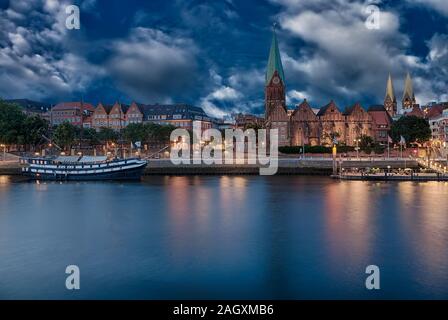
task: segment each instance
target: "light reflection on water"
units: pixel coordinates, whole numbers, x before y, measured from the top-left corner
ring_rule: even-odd
[[[276,177],[241,176],[167,177],[150,177],[139,183],[23,183],[0,175],[0,298],[147,298],[152,299],[175,298],[276,298],[299,299],[322,298],[448,298],[448,242],[447,183],[385,183],[348,181],[340,182],[321,177],[280,176]],[[76,293],[65,291],[65,265],[79,264],[82,275],[82,289]],[[381,290],[375,293],[364,289],[365,269],[368,264],[377,264],[381,270]]]

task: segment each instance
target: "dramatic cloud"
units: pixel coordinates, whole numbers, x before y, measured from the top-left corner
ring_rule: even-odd
[[[197,65],[196,56],[198,50],[190,39],[170,36],[158,30],[138,27],[132,30],[129,39],[115,41],[112,45],[112,57],[107,64],[107,69],[111,76],[121,89],[137,100],[146,101],[155,101],[164,102],[169,100],[172,95],[177,95],[181,92],[187,93],[196,83],[196,69]]]
[[[415,79],[416,85],[420,90],[420,98],[424,101],[447,101],[448,99],[447,81],[448,77],[448,35],[442,34],[435,34],[428,42],[429,52],[425,62],[423,76]]]
[[[401,98],[405,72],[410,71],[413,77],[417,99],[420,103],[447,99],[447,50],[448,37],[438,23],[447,19],[447,1],[427,0],[408,0],[404,2],[372,0],[324,0],[206,1],[202,0],[133,2],[85,0],[72,1],[42,0],[14,0],[0,6],[0,96],[6,98],[28,98],[55,101],[77,99],[82,95],[93,103],[137,100],[145,103],[166,102],[184,102],[201,106],[214,117],[237,112],[263,113],[264,109],[264,76],[269,50],[272,22],[278,22],[277,30],[286,78],[287,91],[286,100],[289,108],[307,98],[313,106],[320,107],[333,98],[341,108],[358,101],[365,105],[381,103],[384,98],[386,80],[389,72],[393,75],[397,98]],[[65,6],[74,3],[80,6],[81,12],[81,30],[66,30],[65,25]],[[381,10],[380,29],[369,30],[365,25],[367,17],[366,6],[375,3]],[[438,21],[437,25],[426,24],[417,32],[410,28],[421,28],[411,21],[417,11],[421,21],[430,21],[433,16]]]
[[[298,51],[285,46],[283,52],[283,56],[289,88],[305,92],[313,102],[322,105],[333,98],[343,106],[365,99],[372,103],[381,103],[384,98],[385,82],[389,72],[393,75],[398,97],[403,86],[404,74],[409,71],[414,75],[417,98],[421,103],[426,103],[428,98],[440,99],[442,93],[434,88],[431,80],[433,76],[428,71],[429,66],[425,60],[409,53],[410,38],[400,30],[400,18],[396,12],[388,11],[380,5],[380,29],[368,29],[365,24],[367,18],[366,7],[373,2],[342,0],[329,2],[323,1],[308,1],[274,0],[286,8],[278,17],[281,27],[290,32],[293,38],[297,37],[306,44]]]
[[[286,93],[286,104],[292,106],[300,104],[301,102],[309,96],[306,92],[303,92],[295,90],[291,90]]]
[[[393,74],[401,74],[415,58],[406,56],[402,53],[408,42],[408,38],[398,32],[399,27],[398,18],[391,13],[383,12],[380,19],[381,26],[379,30],[369,30],[365,25],[366,16],[363,15],[363,6],[359,3],[347,3],[343,1],[339,1],[332,6],[339,5],[341,10],[330,9],[317,12],[309,10],[301,11],[295,15],[290,9],[279,16],[282,27],[299,37],[313,49],[298,51],[297,58],[284,53],[285,69],[289,71],[292,79],[305,87],[296,89],[305,90],[310,94],[312,100],[322,104],[331,98],[339,99],[345,101],[361,98],[362,94],[375,92],[382,94],[386,77],[389,71]]]
[[[428,6],[438,11],[442,14],[446,16],[448,16],[448,1],[444,0],[407,0],[409,3],[424,6]]]
[[[35,99],[60,98],[71,98],[72,94],[84,92],[94,77],[101,73],[100,69],[89,64],[84,58],[69,51],[66,46],[70,35],[65,26],[66,13],[65,8],[68,2],[51,0],[41,1],[36,0],[28,1],[11,1],[8,9],[0,12],[0,97],[9,98],[25,97]]]
[[[214,2],[210,2],[199,0],[186,1],[182,0],[178,0],[177,4],[180,11],[182,20],[191,28],[204,29],[208,29],[212,28],[214,31],[225,32],[229,32],[229,26],[228,24],[230,20],[237,19],[239,16],[233,3],[231,0],[223,0]]]
[[[204,97],[200,99],[199,105],[208,113],[215,117],[229,116],[233,113],[246,112],[244,113],[257,112],[261,112],[260,108],[263,104],[262,96],[264,83],[264,75],[262,71],[254,69],[247,70],[245,69],[232,69],[230,76],[225,79],[213,69],[209,71],[210,80],[212,84],[211,88],[211,92]],[[252,99],[246,93],[256,92],[260,92],[260,98]]]

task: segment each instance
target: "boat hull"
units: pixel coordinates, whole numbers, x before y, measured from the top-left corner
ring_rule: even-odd
[[[100,168],[95,168],[70,170],[68,169],[64,170],[59,167],[56,169],[31,168],[24,169],[23,174],[31,179],[38,180],[63,181],[95,181],[118,180],[140,180],[147,164],[146,162],[140,162],[126,163],[127,162],[118,164],[112,163]]]
[[[125,170],[118,172],[103,173],[85,174],[78,175],[70,174],[50,174],[42,173],[38,174],[32,173],[27,174],[27,176],[33,179],[38,180],[63,181],[118,181],[120,180],[125,181],[140,180],[144,172],[144,167],[140,168],[136,168]]]

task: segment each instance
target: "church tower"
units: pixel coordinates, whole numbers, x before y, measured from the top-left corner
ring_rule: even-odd
[[[393,83],[392,78],[390,74],[389,75],[386,88],[386,94],[384,102],[384,106],[387,111],[391,117],[394,117],[397,113],[397,104]]]
[[[289,122],[289,118],[286,106],[285,79],[283,68],[274,25],[273,33],[267,68],[265,79],[265,123],[267,129],[278,129],[278,140],[279,146],[285,146],[290,144]]]
[[[406,77],[404,91],[402,102],[402,109],[405,111],[409,111],[413,109],[413,107],[416,103],[415,95],[414,94],[412,80],[410,75],[408,71]]]
[[[285,100],[285,80],[284,73],[279,50],[278,45],[275,29],[274,28],[273,34],[269,56],[268,64],[266,72],[265,81],[265,115],[267,119],[271,113],[275,108],[277,106],[282,106],[286,111]]]

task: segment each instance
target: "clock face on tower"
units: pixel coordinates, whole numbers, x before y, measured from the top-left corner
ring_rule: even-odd
[[[273,83],[275,84],[279,84],[280,82],[280,81],[279,77],[275,76],[273,79]]]

